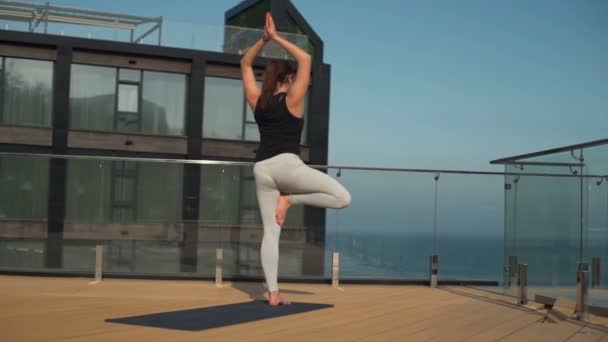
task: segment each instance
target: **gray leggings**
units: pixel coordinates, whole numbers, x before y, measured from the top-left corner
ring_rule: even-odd
[[[264,229],[264,233],[261,248],[261,260],[269,292],[278,291],[278,285],[277,281],[279,249],[280,226],[276,222],[275,218],[277,201],[281,194],[289,194],[293,205],[299,204],[319,207],[340,209],[348,206],[351,201],[350,193],[338,182],[326,174],[307,166],[296,154],[284,153],[256,163],[254,167],[254,173],[256,182],[257,194]]]

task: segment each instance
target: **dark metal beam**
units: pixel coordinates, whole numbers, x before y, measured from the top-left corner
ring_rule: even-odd
[[[589,142],[556,148],[525,154],[509,157],[494,160],[489,163],[494,164],[504,164],[507,162],[512,162],[517,161],[521,159],[525,159],[564,152],[581,149],[608,144],[608,139],[602,139]]]
[[[505,162],[502,164],[509,165],[516,165],[523,166],[527,165],[534,166],[544,166],[565,167],[583,167],[586,165],[583,163],[569,163],[547,162],[536,162],[514,161],[507,161],[509,162]]]

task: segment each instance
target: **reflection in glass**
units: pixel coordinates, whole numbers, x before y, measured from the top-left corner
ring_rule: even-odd
[[[185,135],[185,130],[184,126],[185,116],[186,92],[186,75],[160,72],[144,71],[142,113],[142,132],[164,135]]]
[[[260,136],[258,127],[256,123],[246,123],[245,126],[245,139],[243,140],[252,141],[260,141]]]
[[[140,163],[113,161],[70,160],[68,166],[66,201],[66,220],[74,222],[119,223],[181,223],[181,215],[183,164]]]
[[[120,81],[141,82],[141,71],[139,70],[131,69],[127,69],[121,68],[119,72],[119,77]]]
[[[93,130],[110,131],[114,129],[115,102],[116,80],[116,68],[73,64],[71,70],[70,93],[70,128],[75,129],[84,129]]]
[[[205,82],[203,129],[203,136],[207,138],[213,138],[239,140],[243,138],[242,134],[243,126],[244,94],[241,80],[237,79],[229,79],[213,77],[206,77]]]
[[[135,85],[127,84],[120,84],[118,91],[118,110],[122,112],[138,112],[138,98],[139,86]]]
[[[0,158],[0,200],[0,220],[9,219],[41,220],[47,218],[48,189],[49,163],[49,159],[38,159],[22,157],[14,157],[4,156]]]
[[[71,115],[71,128],[107,131],[130,132],[165,135],[184,135],[186,89],[187,75],[161,72],[144,71],[142,84],[118,83],[118,99],[116,99],[117,68],[77,65],[73,65],[70,97]],[[120,78],[129,82],[139,81],[140,70],[119,69]]]
[[[13,58],[4,58],[3,86],[2,103],[2,112],[0,116],[0,123],[6,124],[39,126],[50,127],[52,115],[52,98],[53,62]]]

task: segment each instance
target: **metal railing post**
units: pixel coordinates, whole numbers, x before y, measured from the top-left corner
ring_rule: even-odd
[[[600,272],[601,266],[600,261],[600,257],[593,257],[592,260],[592,288],[599,288],[600,286],[601,273]]]
[[[576,280],[576,304],[575,311],[577,320],[584,320],[586,317],[586,312],[588,297],[588,264],[580,262],[582,263],[578,263],[577,277]]]
[[[339,252],[333,252],[332,263],[332,286],[334,287],[338,287],[339,285],[339,258]]]
[[[101,245],[96,245],[96,252],[95,273],[95,282],[100,282],[102,281],[103,265],[103,246]]]
[[[438,279],[437,281],[438,275],[438,262],[439,256],[437,255],[431,255],[430,258],[430,286],[431,288],[435,288],[437,287]]]
[[[517,280],[518,287],[518,305],[527,305],[527,286],[528,280],[527,282],[528,264],[518,264],[518,282]]]
[[[215,285],[218,287],[222,287],[223,281],[223,249],[219,248],[221,249],[216,249],[216,262],[215,281]]]

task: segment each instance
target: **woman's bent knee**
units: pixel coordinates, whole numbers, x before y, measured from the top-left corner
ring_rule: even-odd
[[[345,208],[350,205],[350,204],[352,200],[351,194],[346,190],[344,188],[344,191],[340,193],[341,194],[337,197],[338,203],[338,209],[342,209]]]

